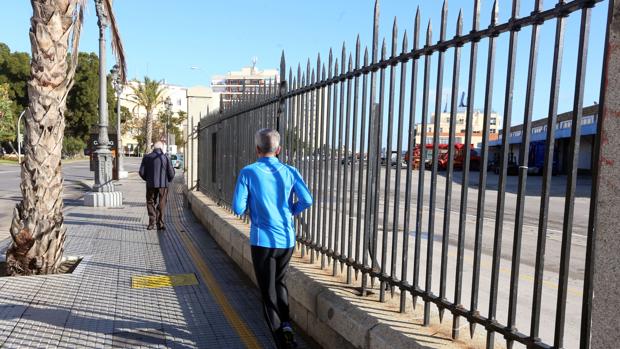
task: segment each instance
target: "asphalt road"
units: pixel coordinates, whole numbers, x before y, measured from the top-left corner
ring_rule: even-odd
[[[21,200],[20,181],[20,167],[16,164],[0,164],[0,205],[0,241],[9,237],[9,229],[15,205]],[[85,181],[94,184],[94,173],[90,171],[88,160],[79,160],[77,161],[68,161],[62,164],[62,171],[64,179],[64,199],[65,207],[73,205],[80,205],[82,197],[87,190],[81,183]],[[140,160],[139,158],[125,158],[125,169],[130,172],[137,171]]]
[[[518,184],[516,175],[507,178],[498,292],[499,296],[497,318],[503,324],[507,324],[508,306],[515,228],[519,226],[522,230],[516,320],[515,325],[522,332],[529,333],[531,313],[542,183],[542,176],[529,176],[527,181],[523,222],[515,223]],[[482,222],[480,279],[478,283],[478,296],[472,298],[474,268],[473,267],[478,199],[478,172],[471,172],[468,190],[467,207],[463,231],[464,255],[461,303],[470,310],[475,305],[482,315],[487,316],[489,303],[491,270],[494,234],[498,176],[490,173],[485,192],[484,218]],[[591,180],[586,176],[578,178],[577,183],[572,234],[566,314],[565,347],[569,348],[578,346],[587,229]],[[547,226],[541,318],[541,338],[548,343],[552,343],[556,309],[558,277],[565,203],[566,176],[555,176],[552,180]],[[406,169],[401,169],[401,182],[397,190],[395,180],[397,169],[390,168],[390,192],[385,193],[386,168],[382,167],[381,175],[379,217],[379,229],[377,237],[377,256],[378,266],[384,265],[384,271],[401,279],[404,230],[404,206]],[[419,271],[418,285],[423,289],[428,287],[435,295],[440,295],[440,281],[443,233],[446,181],[445,172],[440,172],[437,178],[434,217],[433,241],[429,244],[429,232],[431,172],[426,170],[423,200],[422,228],[420,236]],[[451,207],[449,211],[450,225],[446,235],[449,241],[445,290],[445,297],[451,301],[455,300],[456,259],[460,214],[462,172],[456,172],[452,184]],[[412,174],[409,240],[407,248],[408,259],[406,280],[412,283],[415,266],[415,229],[418,189],[418,170]],[[353,209],[353,218],[333,215],[332,227],[335,231],[337,218],[341,227],[346,223],[345,233],[336,232],[329,243],[333,248],[337,237],[340,251],[343,241],[347,244],[350,223],[354,233],[353,242],[358,222],[356,213],[357,193],[357,183],[354,183],[353,195],[355,202]],[[432,249],[433,259],[431,284],[426,285],[426,261]],[[397,234],[393,234],[393,224],[395,217],[394,195],[398,189],[399,195]],[[336,190],[328,190],[329,195],[321,200],[328,204],[330,197],[335,208]],[[311,186],[317,178],[302,171],[303,176]],[[391,268],[394,240],[396,244],[396,258],[395,269]],[[351,192],[347,189],[347,211]],[[386,222],[386,226],[385,241],[383,227]],[[388,217],[384,220],[387,206]],[[349,255],[346,247],[343,254]],[[347,177],[347,188],[351,186]],[[362,204],[367,201],[362,196]],[[341,176],[344,171],[340,165]],[[360,224],[364,224],[363,215]]]

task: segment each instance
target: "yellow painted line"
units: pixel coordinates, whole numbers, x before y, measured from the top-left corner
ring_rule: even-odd
[[[133,276],[132,279],[131,288],[158,288],[167,287],[186,286],[199,284],[194,274],[178,274],[176,275],[157,275],[137,276]]]
[[[202,258],[196,247],[188,235],[183,228],[176,213],[173,213],[172,217],[175,227],[192,260],[197,268],[200,275],[204,281],[209,291],[216,301],[231,326],[236,332],[247,348],[254,349],[262,348],[255,336],[244,321],[230,304],[219,284]]]

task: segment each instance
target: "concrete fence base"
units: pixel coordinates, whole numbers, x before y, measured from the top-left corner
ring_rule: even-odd
[[[355,288],[342,282],[308,260],[301,257],[297,251],[292,260],[287,280],[291,313],[294,322],[308,335],[324,348],[358,348],[362,349],[397,348],[439,348],[480,347],[483,342],[465,344],[459,341],[452,341],[447,336],[450,324],[444,320],[444,326],[421,327],[417,314],[399,314],[397,303],[379,303],[377,297],[359,297]],[[256,284],[251,257],[249,239],[249,226],[222,208],[202,193],[193,191],[186,191],[186,198],[194,214],[220,246],[252,280]]]

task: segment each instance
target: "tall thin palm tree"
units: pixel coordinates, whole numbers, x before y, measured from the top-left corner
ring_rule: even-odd
[[[144,108],[146,112],[146,125],[145,148],[145,153],[150,152],[150,143],[152,142],[153,128],[153,112],[163,101],[164,88],[160,82],[149,78],[150,77],[144,77],[144,82],[139,82],[137,86],[131,86],[133,93],[132,97],[136,105]]]
[[[16,205],[10,229],[12,243],[7,252],[7,272],[12,275],[46,274],[55,272],[60,264],[64,249],[65,229],[63,222],[63,180],[61,170],[61,155],[63,135],[65,125],[64,116],[68,92],[73,85],[78,56],[78,46],[83,20],[84,0],[31,0],[33,11],[31,19],[30,39],[32,52],[31,75],[28,85],[28,93],[29,103],[25,118],[24,160],[21,165],[21,181],[22,201]],[[115,49],[124,74],[124,56],[114,17],[110,16],[113,40],[117,43]],[[103,0],[107,10],[111,15],[111,0]]]

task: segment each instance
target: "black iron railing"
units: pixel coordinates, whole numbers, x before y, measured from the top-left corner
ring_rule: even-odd
[[[401,311],[405,311],[410,297],[414,306],[420,298],[424,305],[423,325],[431,323],[431,304],[436,305],[441,322],[447,309],[452,315],[452,337],[459,337],[460,317],[468,321],[472,337],[477,323],[486,328],[487,348],[494,348],[496,332],[503,336],[511,348],[515,341],[534,348],[589,347],[590,328],[591,276],[571,274],[571,252],[575,214],[588,221],[584,234],[589,237],[595,225],[588,212],[574,212],[587,55],[591,10],[604,0],[558,1],[552,9],[543,10],[542,0],[536,0],[531,14],[519,19],[520,1],[512,0],[510,20],[498,24],[498,3],[494,4],[489,27],[480,29],[480,1],[475,0],[471,32],[463,34],[463,15],[459,14],[454,38],[446,39],[447,5],[443,6],[438,42],[434,44],[430,21],[421,45],[420,13],[416,13],[411,51],[406,31],[399,49],[397,24],[395,20],[389,54],[386,41],[379,47],[379,5],[375,9],[372,48],[362,50],[358,37],[353,56],[343,46],[340,61],[329,52],[326,66],[318,55],[315,68],[308,61],[304,72],[299,64],[296,75],[286,69],[284,53],[281,60],[280,75],[259,88],[246,89],[231,102],[222,103],[220,110],[203,118],[198,127],[199,148],[198,187],[225,207],[230,205],[237,176],[242,167],[256,160],[253,133],[266,126],[282,132],[280,160],[298,168],[310,187],[316,203],[296,220],[297,237],[302,252],[337,274],[346,272],[348,283],[360,282],[362,295],[377,287],[381,301],[399,288]],[[533,195],[537,216],[527,218],[532,196],[526,189],[535,94],[548,92],[535,90],[541,26],[549,21],[555,22],[546,140],[540,192]],[[559,199],[552,195],[555,141],[566,19],[575,15],[581,16],[577,50],[571,134],[566,159],[565,194]],[[520,146],[510,145],[518,32],[527,27],[531,29]],[[499,58],[507,59],[502,114],[503,134],[496,138],[491,121],[500,119],[492,110],[498,40],[501,35],[509,36],[508,49]],[[474,123],[479,45],[486,40],[483,122]],[[463,48],[469,46],[466,104],[459,110],[458,93]],[[548,237],[558,230],[557,268],[546,268],[545,260]],[[452,56],[450,96],[444,99],[444,64]],[[567,306],[576,296],[583,311],[567,325]],[[447,147],[440,145],[443,114],[449,119]],[[509,177],[511,152],[518,152],[516,182]],[[487,172],[492,152],[498,157],[497,175]],[[591,271],[592,253],[589,244],[583,267]],[[463,127],[464,150],[459,151],[456,136]],[[533,247],[528,260],[522,260],[523,244]],[[478,153],[468,151],[476,136],[480,146]],[[579,341],[565,343],[565,328]],[[534,234],[524,234],[524,229],[533,218]],[[528,297],[519,297],[524,284],[530,288]],[[548,312],[550,299],[542,300],[553,292],[553,311]],[[548,227],[550,216],[554,217],[558,229]],[[593,212],[596,202],[589,202],[585,211]],[[559,203],[565,207],[559,212],[550,209]],[[464,115],[464,126],[457,123],[458,115]],[[489,190],[491,177],[498,182]],[[450,105],[442,114],[442,102]],[[491,151],[491,140],[499,143]],[[528,316],[517,318],[517,310]],[[431,75],[436,63],[436,77]]]

